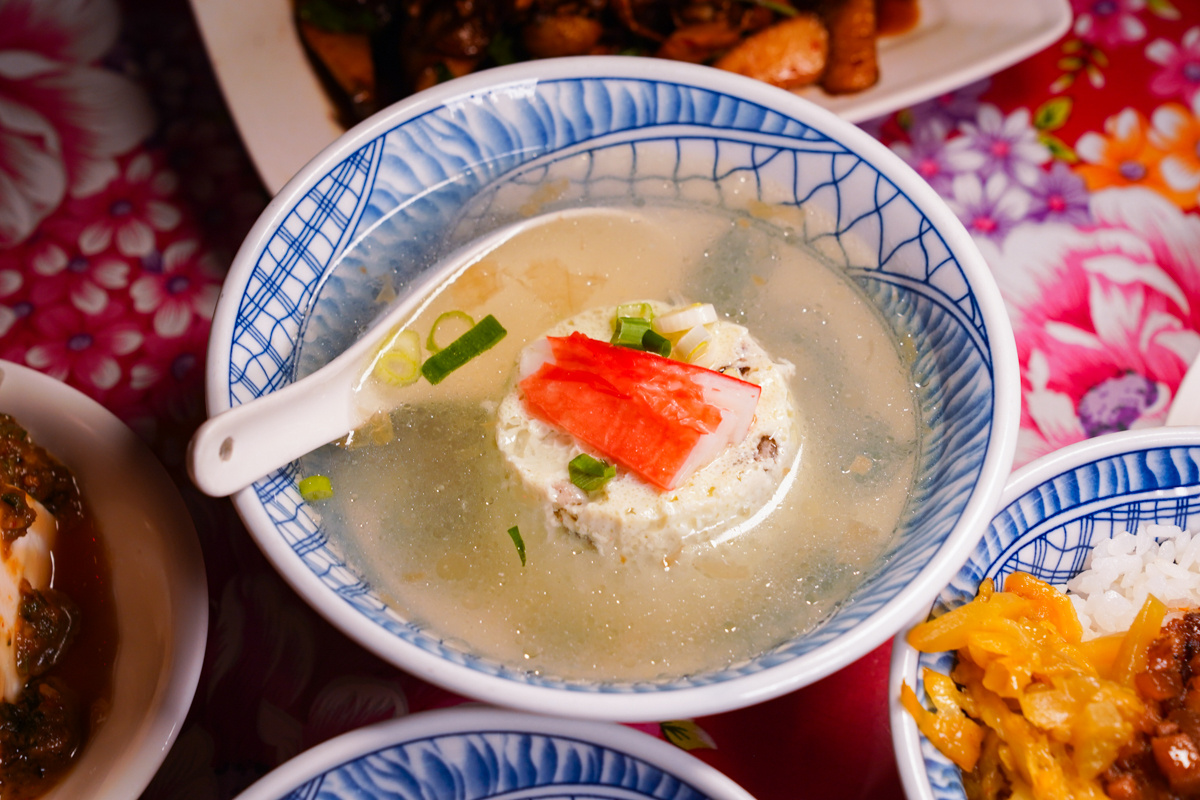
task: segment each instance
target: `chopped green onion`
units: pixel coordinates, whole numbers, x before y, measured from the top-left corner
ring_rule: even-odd
[[[371,368],[373,376],[390,386],[403,386],[415,382],[420,375],[421,353],[419,335],[413,330],[401,330],[394,333],[377,354]]]
[[[594,458],[586,453],[581,453],[569,462],[568,469],[570,479],[573,484],[584,491],[593,492],[602,489],[616,474],[615,466]]]
[[[506,335],[506,331],[492,315],[488,315],[461,336],[425,361],[421,368],[421,372],[431,384],[438,384],[451,373],[498,343]]]
[[[431,354],[439,352],[445,347],[437,343],[438,334],[445,334],[447,328],[461,327],[460,334],[469,330],[475,325],[475,321],[463,311],[454,310],[445,312],[438,316],[432,326],[426,341],[426,347]]]
[[[300,480],[298,487],[302,498],[305,502],[310,503],[331,498],[333,494],[332,482],[328,476],[318,474],[309,476]]]
[[[654,327],[659,333],[668,334],[690,330],[697,326],[716,322],[718,318],[716,311],[712,304],[701,304],[697,303],[661,316],[655,322]]]
[[[523,568],[526,564],[525,546],[519,530],[519,526],[513,526],[507,531],[515,546]]]
[[[643,339],[646,333],[652,330],[650,320],[640,317],[617,317],[616,326],[610,344],[639,350],[643,348]]]
[[[642,349],[648,352],[657,354],[665,358],[670,356],[672,349],[672,344],[670,340],[652,330],[647,330],[643,336],[642,343]]]
[[[687,331],[678,341],[675,346],[681,360],[691,362],[702,353],[707,346],[711,338],[709,331],[701,324]]]
[[[653,321],[654,316],[653,309],[650,303],[638,303],[622,304],[617,307],[616,316],[618,318],[624,317],[637,318]]]

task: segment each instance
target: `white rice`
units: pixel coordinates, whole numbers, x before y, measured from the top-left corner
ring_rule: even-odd
[[[1189,532],[1174,525],[1143,524],[1135,535],[1126,531],[1098,542],[1085,563],[1085,570],[1059,588],[1066,591],[1076,609],[1083,627],[1085,640],[1128,630],[1149,593],[1173,609],[1200,607],[1200,530]]]

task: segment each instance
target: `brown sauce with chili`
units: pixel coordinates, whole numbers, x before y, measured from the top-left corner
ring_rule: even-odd
[[[112,700],[112,682],[117,640],[117,625],[108,555],[94,518],[68,469],[32,441],[11,417],[0,413],[0,482],[20,488],[43,503],[55,515],[59,528],[52,552],[53,572],[49,591],[65,594],[80,617],[68,647],[45,673],[29,679],[23,694],[14,704],[0,700],[0,800],[26,800],[44,795],[66,774],[98,727],[107,718]],[[30,715],[21,710],[33,696],[44,692],[66,698],[64,715],[48,713],[51,723],[41,724],[40,710]]]

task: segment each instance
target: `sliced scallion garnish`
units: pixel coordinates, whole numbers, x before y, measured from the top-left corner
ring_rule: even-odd
[[[599,491],[617,474],[614,466],[593,457],[585,453],[581,453],[570,461],[568,465],[569,478],[573,484],[584,491],[591,492]]]
[[[643,349],[643,340],[646,333],[652,330],[650,320],[642,317],[617,317],[615,328],[610,344],[635,349]]]
[[[447,335],[454,332],[456,337],[469,330],[475,325],[475,321],[467,314],[460,310],[451,310],[443,313],[437,317],[432,326],[426,341],[426,347],[431,354],[441,351],[445,346],[438,343],[439,338],[443,339],[452,338]]]
[[[618,305],[616,313],[617,318],[625,317],[636,318],[641,318],[652,322],[654,318],[653,309],[650,303],[631,303]]]
[[[333,494],[332,482],[328,476],[318,474],[305,477],[299,481],[298,488],[302,498],[305,502],[310,503],[331,498]]]
[[[495,345],[508,333],[492,315],[488,315],[466,332],[441,350],[427,359],[421,367],[421,372],[431,384],[440,383],[452,372]]]
[[[401,386],[413,383],[420,376],[421,352],[419,337],[414,330],[402,330],[393,334],[376,356],[372,366],[372,374],[378,379],[391,386]]]
[[[652,330],[648,330],[643,336],[642,347],[644,351],[656,354],[665,358],[670,357],[673,347],[670,340]]]
[[[715,322],[719,319],[713,305],[708,303],[702,304],[697,303],[661,316],[655,320],[654,327],[659,333],[668,334],[690,330],[697,326]]]
[[[687,331],[676,343],[675,348],[681,360],[692,362],[703,352],[711,338],[709,331],[701,324]]]
[[[517,550],[523,568],[526,563],[525,546],[519,530],[519,526],[513,526],[507,531]]]

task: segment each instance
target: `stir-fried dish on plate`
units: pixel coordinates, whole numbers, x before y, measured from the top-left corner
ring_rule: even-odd
[[[304,43],[347,121],[356,121],[409,94],[475,70],[529,59],[598,54],[644,55],[711,65],[789,89],[818,85],[829,94],[847,94],[867,89],[878,81],[876,38],[910,29],[917,20],[917,0],[455,0],[296,0],[296,19]]]

